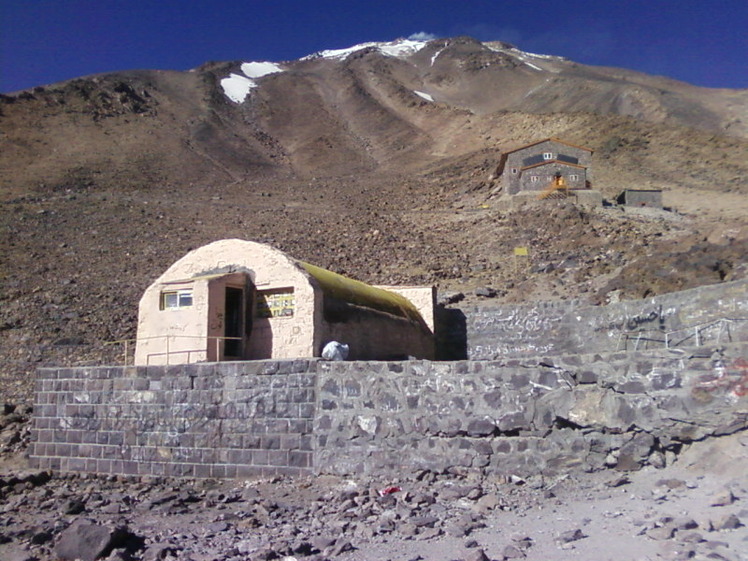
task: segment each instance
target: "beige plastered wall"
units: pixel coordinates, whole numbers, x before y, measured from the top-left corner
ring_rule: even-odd
[[[209,282],[201,281],[200,277],[237,272],[243,272],[249,275],[258,292],[284,289],[293,290],[295,311],[291,317],[255,318],[245,358],[281,358],[312,357],[321,341],[315,341],[315,310],[321,310],[321,305],[315,306],[315,297],[319,300],[307,274],[291,259],[283,253],[265,245],[243,240],[221,240],[192,251],[176,262],[147,289],[140,302],[135,364],[167,364],[166,335],[170,335],[168,361],[172,364],[201,361],[214,359],[207,354],[209,320],[208,316]],[[193,305],[188,308],[173,310],[159,310],[160,293],[166,287],[193,287]],[[223,299],[212,307],[219,314]],[[217,333],[220,329],[211,329],[210,333]],[[172,350],[191,351],[177,353]],[[213,328],[217,325],[213,316]]]
[[[436,288],[432,286],[377,286],[377,288],[381,288],[400,295],[408,299],[417,309],[423,318],[426,324],[433,334],[435,330],[435,312],[434,314],[436,295]]]
[[[187,363],[207,360],[208,286],[206,282],[183,281],[179,282],[169,282],[165,280],[148,288],[141,299],[139,309],[138,332],[138,340],[136,345],[135,364],[144,365],[157,365]],[[193,305],[186,308],[160,310],[160,296],[162,291],[178,291],[181,290],[193,290]]]

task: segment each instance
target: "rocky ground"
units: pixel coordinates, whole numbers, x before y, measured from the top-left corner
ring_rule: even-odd
[[[279,559],[360,561],[545,560],[715,560],[740,561],[748,559],[748,480],[744,467],[748,456],[748,437],[740,433],[694,444],[663,470],[649,467],[637,472],[578,473],[551,479],[498,478],[452,469],[442,473],[426,471],[371,476],[282,478],[239,481],[181,480],[164,478],[55,474],[28,469],[25,458],[29,411],[6,407],[2,417],[0,473],[0,558],[8,561],[83,560],[140,560],[245,561]]]
[[[193,72],[135,71],[83,78],[0,97],[0,399],[15,403],[31,403],[34,370],[39,366],[113,363],[123,357],[122,347],[107,344],[135,337],[138,299],[149,284],[187,251],[216,240],[235,237],[272,244],[297,258],[373,284],[435,284],[440,293],[462,294],[462,304],[570,299],[596,304],[743,278],[748,271],[747,189],[748,147],[735,113],[744,107],[744,93],[699,89],[657,78],[588,68],[564,60],[538,62],[554,81],[563,70],[563,84],[540,92],[520,65],[510,53],[497,53],[466,37],[432,45],[408,64],[365,51],[345,62],[314,60],[288,65],[299,70],[268,77],[242,105],[228,100],[219,81],[238,68],[234,63],[210,63]],[[593,149],[592,184],[611,203],[624,188],[663,189],[666,210],[641,211],[612,206],[589,210],[553,200],[513,207],[503,199],[495,175],[501,152],[551,136]],[[641,101],[663,106],[635,115],[611,115],[621,92],[614,82],[638,98],[644,84],[658,93]],[[416,95],[427,83],[443,93],[445,102],[429,103]],[[527,259],[514,258],[515,247],[528,247]],[[440,52],[435,68],[430,57]]]

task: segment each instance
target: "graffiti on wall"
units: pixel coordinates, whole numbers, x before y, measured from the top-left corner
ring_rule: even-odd
[[[552,329],[561,321],[561,317],[545,314],[533,308],[529,310],[518,309],[512,310],[505,310],[495,314],[486,315],[477,322],[481,325],[475,326],[482,331],[507,334],[517,338],[528,339],[541,334]]]
[[[723,394],[736,399],[748,395],[748,360],[739,357],[727,366],[722,360],[715,361],[713,372],[709,374],[700,376],[694,385],[691,392],[692,397],[698,401],[705,402],[711,401],[717,393]]]
[[[256,316],[260,318],[289,317],[294,316],[295,304],[295,298],[293,289],[282,289],[284,290],[266,291],[258,291],[256,305]]]
[[[664,329],[667,312],[663,311],[663,306],[631,316],[625,315],[611,321],[606,325],[595,328],[595,331],[633,331],[657,329]]]
[[[541,344],[537,345],[530,343],[524,343],[526,344],[506,345],[499,344],[495,345],[488,344],[480,345],[476,345],[470,354],[470,359],[500,358],[505,355],[514,355],[519,354],[530,355],[545,354],[551,352],[554,348],[554,343]]]

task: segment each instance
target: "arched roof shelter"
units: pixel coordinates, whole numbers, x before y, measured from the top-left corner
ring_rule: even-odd
[[[407,357],[433,358],[433,287],[375,287],[295,259],[268,245],[250,241],[232,239],[217,241],[192,251],[174,263],[145,292],[140,302],[135,364],[174,364],[207,361],[310,357],[319,356],[322,346],[331,339],[350,345],[350,358],[364,360],[390,359]]]

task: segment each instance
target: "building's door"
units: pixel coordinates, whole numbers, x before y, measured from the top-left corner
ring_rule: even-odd
[[[224,342],[224,357],[237,358],[243,358],[244,328],[244,290],[240,288],[230,287],[226,287],[225,296],[224,336],[226,339]]]

